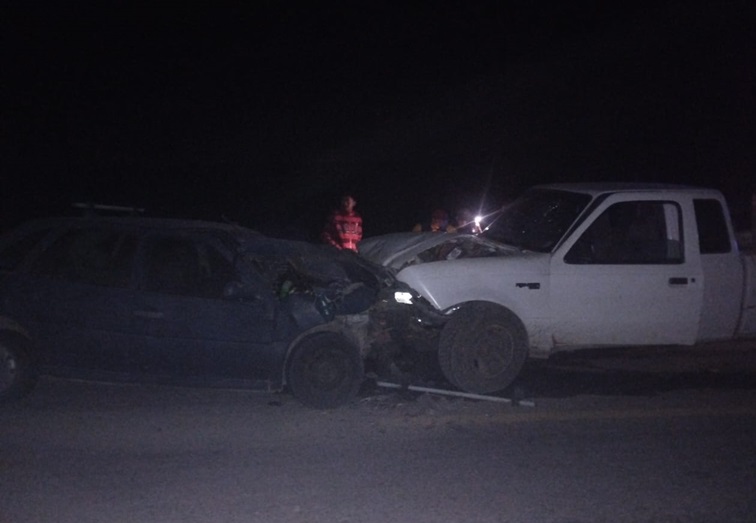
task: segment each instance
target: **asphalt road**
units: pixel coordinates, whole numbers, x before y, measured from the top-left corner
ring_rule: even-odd
[[[17,403],[0,407],[0,523],[47,522],[416,522],[528,522],[551,523],[627,522],[756,522],[756,345],[740,344],[703,352],[666,349],[647,352],[608,351],[579,353],[529,365],[512,390],[523,403],[473,401],[440,395],[366,387],[356,403],[330,412],[304,408],[288,395],[232,390],[105,384],[45,378],[33,395]]]

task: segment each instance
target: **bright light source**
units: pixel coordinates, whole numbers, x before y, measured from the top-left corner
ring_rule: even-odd
[[[408,305],[413,303],[412,294],[409,292],[399,291],[394,292],[394,298],[397,303],[408,304]]]
[[[474,221],[476,225],[477,226],[479,227],[481,222],[483,218],[482,216],[478,215],[476,217],[475,215]]]

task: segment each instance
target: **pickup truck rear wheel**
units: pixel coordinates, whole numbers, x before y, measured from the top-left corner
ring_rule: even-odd
[[[0,332],[0,403],[5,401],[22,397],[33,389],[37,381],[37,371],[32,359],[28,341],[22,336],[13,332]]]
[[[442,331],[439,346],[439,363],[446,378],[454,385],[467,392],[484,394],[499,391],[509,386],[521,370],[527,357],[528,347],[527,331],[521,321],[511,311],[494,305],[482,303],[472,303],[454,313]]]
[[[363,362],[358,349],[341,335],[334,333],[322,333],[305,338],[295,349],[289,363],[287,383],[292,393],[303,405],[323,409],[333,408],[346,403],[355,397],[364,379],[364,371]]]

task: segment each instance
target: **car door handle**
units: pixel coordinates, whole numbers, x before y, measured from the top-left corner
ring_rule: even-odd
[[[134,316],[142,318],[151,319],[161,319],[164,317],[164,313],[159,311],[152,311],[138,310],[133,312]]]
[[[684,277],[670,277],[669,280],[669,284],[672,285],[687,285],[689,282],[688,278]]]

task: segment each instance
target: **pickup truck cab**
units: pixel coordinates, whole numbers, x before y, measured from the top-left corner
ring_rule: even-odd
[[[603,183],[599,184],[555,184],[533,187],[501,211],[479,240],[498,244],[501,248],[463,249],[452,247],[463,243],[461,238],[446,234],[430,249],[405,258],[395,275],[418,293],[417,299],[425,300],[448,317],[439,338],[439,363],[449,381],[469,392],[487,393],[503,389],[513,381],[527,357],[546,357],[558,351],[613,346],[691,345],[703,342],[756,336],[756,255],[739,250],[724,196],[717,190],[676,185]],[[379,252],[380,238],[360,247],[365,252]]]

